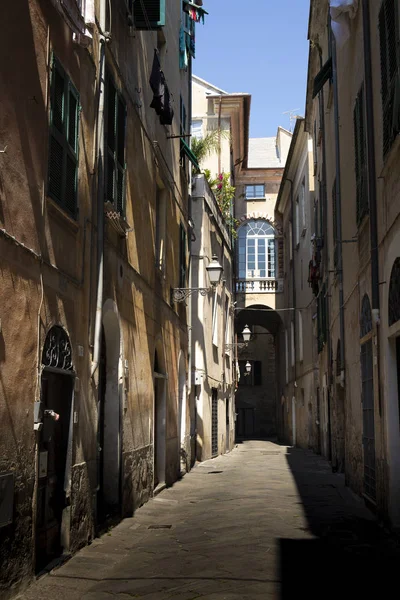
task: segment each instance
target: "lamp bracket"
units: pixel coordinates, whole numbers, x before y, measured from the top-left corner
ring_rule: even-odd
[[[183,302],[191,295],[195,292],[198,292],[202,296],[206,296],[207,294],[212,288],[173,288],[171,291],[171,303],[178,303]]]

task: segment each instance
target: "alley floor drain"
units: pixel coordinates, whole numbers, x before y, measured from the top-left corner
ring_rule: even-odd
[[[211,471],[206,474],[219,474],[224,472],[222,471],[214,470],[216,471]]]
[[[170,524],[162,524],[158,525],[150,525],[149,524],[148,529],[154,530],[163,529],[171,529],[172,527],[172,525]]]

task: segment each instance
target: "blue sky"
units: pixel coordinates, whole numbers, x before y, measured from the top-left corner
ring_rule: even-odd
[[[289,116],[283,113],[297,108],[297,114],[304,115],[308,47],[307,36],[309,5],[309,0],[203,0],[203,6],[209,13],[203,26],[200,22],[196,27],[196,58],[193,63],[193,73],[228,92],[246,92],[252,94],[250,137],[274,136],[279,125],[289,128]]]

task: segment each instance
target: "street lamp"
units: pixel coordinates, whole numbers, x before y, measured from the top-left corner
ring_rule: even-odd
[[[216,255],[212,255],[212,260],[206,268],[210,282],[212,288],[173,288],[171,291],[171,303],[178,302],[176,303],[183,302],[194,292],[199,292],[201,296],[205,296],[210,290],[215,288],[220,282],[223,270],[223,268],[219,262]]]
[[[245,367],[247,376],[248,375],[251,373],[251,363],[248,361],[247,360]]]
[[[251,331],[248,326],[246,324],[242,332],[243,339],[244,341],[243,342],[239,342],[232,344],[226,344],[225,348],[230,349],[231,349],[236,346],[240,349],[246,348],[250,340],[251,336]]]

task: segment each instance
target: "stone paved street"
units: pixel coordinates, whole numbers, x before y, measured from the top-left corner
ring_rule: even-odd
[[[391,578],[396,579],[400,566],[398,545],[377,524],[362,502],[348,491],[341,475],[333,474],[325,461],[309,452],[285,447],[267,441],[249,441],[238,445],[230,454],[200,464],[179,482],[138,510],[133,518],[126,520],[76,555],[62,567],[41,578],[21,597],[25,600],[78,600],[102,600],[138,598],[149,600],[219,600],[299,598],[372,598],[378,596],[374,586],[379,584],[379,598],[398,598],[398,591],[389,591]]]

